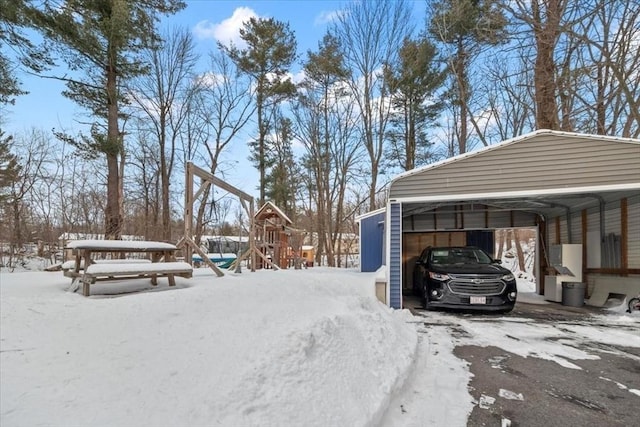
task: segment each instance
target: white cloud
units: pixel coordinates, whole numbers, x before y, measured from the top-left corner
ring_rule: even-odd
[[[334,11],[323,11],[315,18],[314,25],[319,26],[327,24],[336,21],[340,16],[344,14],[344,10],[338,10]]]
[[[196,78],[197,80],[202,86],[210,88],[223,84],[226,79],[224,75],[217,73],[207,72],[200,75]]]
[[[304,70],[300,70],[300,71],[294,74],[289,73],[289,77],[290,77],[293,83],[298,84],[303,81],[306,76]]]
[[[251,8],[245,7],[239,7],[233,11],[232,16],[218,23],[213,23],[207,20],[204,20],[197,23],[193,30],[196,37],[203,39],[213,39],[225,45],[232,43],[239,47],[243,47],[244,43],[240,38],[239,31],[243,24],[252,17],[259,17]]]

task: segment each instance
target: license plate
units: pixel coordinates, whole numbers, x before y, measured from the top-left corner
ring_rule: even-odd
[[[486,297],[484,296],[471,296],[470,299],[470,304],[486,304]]]

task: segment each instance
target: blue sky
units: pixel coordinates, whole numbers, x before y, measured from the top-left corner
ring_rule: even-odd
[[[254,1],[247,2],[216,0],[189,0],[184,10],[177,14],[163,19],[162,25],[168,27],[183,26],[193,31],[199,52],[202,56],[204,68],[207,53],[215,48],[217,40],[238,40],[238,29],[249,16],[272,17],[282,21],[288,22],[298,41],[298,50],[301,54],[310,49],[316,49],[318,41],[322,38],[327,28],[327,20],[322,18],[338,10],[345,2],[331,1]],[[49,129],[53,127],[71,129],[81,127],[74,120],[74,114],[83,112],[71,102],[64,98],[61,93],[65,86],[59,81],[32,76],[22,73],[20,77],[24,89],[30,92],[29,95],[18,97],[14,106],[4,107],[2,112],[5,130],[17,132],[34,127]]]
[[[270,17],[289,23],[290,28],[295,34],[298,45],[298,53],[301,59],[305,57],[308,50],[316,50],[332,19],[347,3],[346,1],[320,0],[241,1],[221,0],[186,0],[187,6],[183,11],[162,20],[162,27],[185,27],[191,30],[194,35],[198,51],[202,56],[202,71],[206,71],[207,53],[216,48],[216,42],[239,41],[238,30],[249,16]],[[86,119],[83,110],[61,95],[64,85],[59,81],[22,74],[23,89],[29,91],[29,95],[17,97],[15,106],[3,107],[1,112],[4,131],[11,133],[21,133],[34,127],[45,130],[55,129],[75,133],[85,127],[77,122]],[[257,172],[237,174],[237,185],[246,190],[253,190],[257,184]],[[413,3],[416,21],[421,22],[424,12],[424,0],[414,0]],[[239,160],[239,164],[246,164],[248,150],[232,153]],[[297,63],[292,70],[294,74],[299,71],[300,67]]]

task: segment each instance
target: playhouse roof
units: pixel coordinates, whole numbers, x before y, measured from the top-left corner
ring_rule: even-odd
[[[268,201],[257,211],[254,217],[257,219],[265,214],[270,213],[275,213],[285,221],[288,225],[292,224],[291,219],[279,208],[274,204],[272,202]]]

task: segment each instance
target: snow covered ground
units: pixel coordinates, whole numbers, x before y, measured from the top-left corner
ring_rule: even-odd
[[[65,291],[70,281],[59,272],[0,272],[0,424],[4,427],[42,425],[144,426],[184,425],[189,426],[407,426],[430,425],[464,426],[475,403],[467,388],[470,378],[467,362],[452,355],[453,348],[464,341],[480,345],[503,345],[514,351],[510,337],[529,337],[516,346],[518,354],[549,359],[574,370],[571,360],[598,356],[563,344],[563,340],[546,340],[565,332],[532,324],[508,315],[479,332],[477,323],[461,318],[468,335],[455,337],[442,328],[425,326],[425,316],[432,324],[451,322],[450,317],[436,312],[414,317],[408,310],[392,310],[375,300],[373,273],[323,268],[300,270],[244,272],[219,278],[208,268],[195,269],[194,279],[177,278],[177,286],[169,289],[165,279],[154,289],[146,279],[93,285],[91,298]],[[599,327],[574,327],[572,332],[592,340],[624,340],[628,346],[640,346],[640,336],[603,334]],[[604,316],[601,322],[640,323],[640,316],[626,315],[620,309]]]

